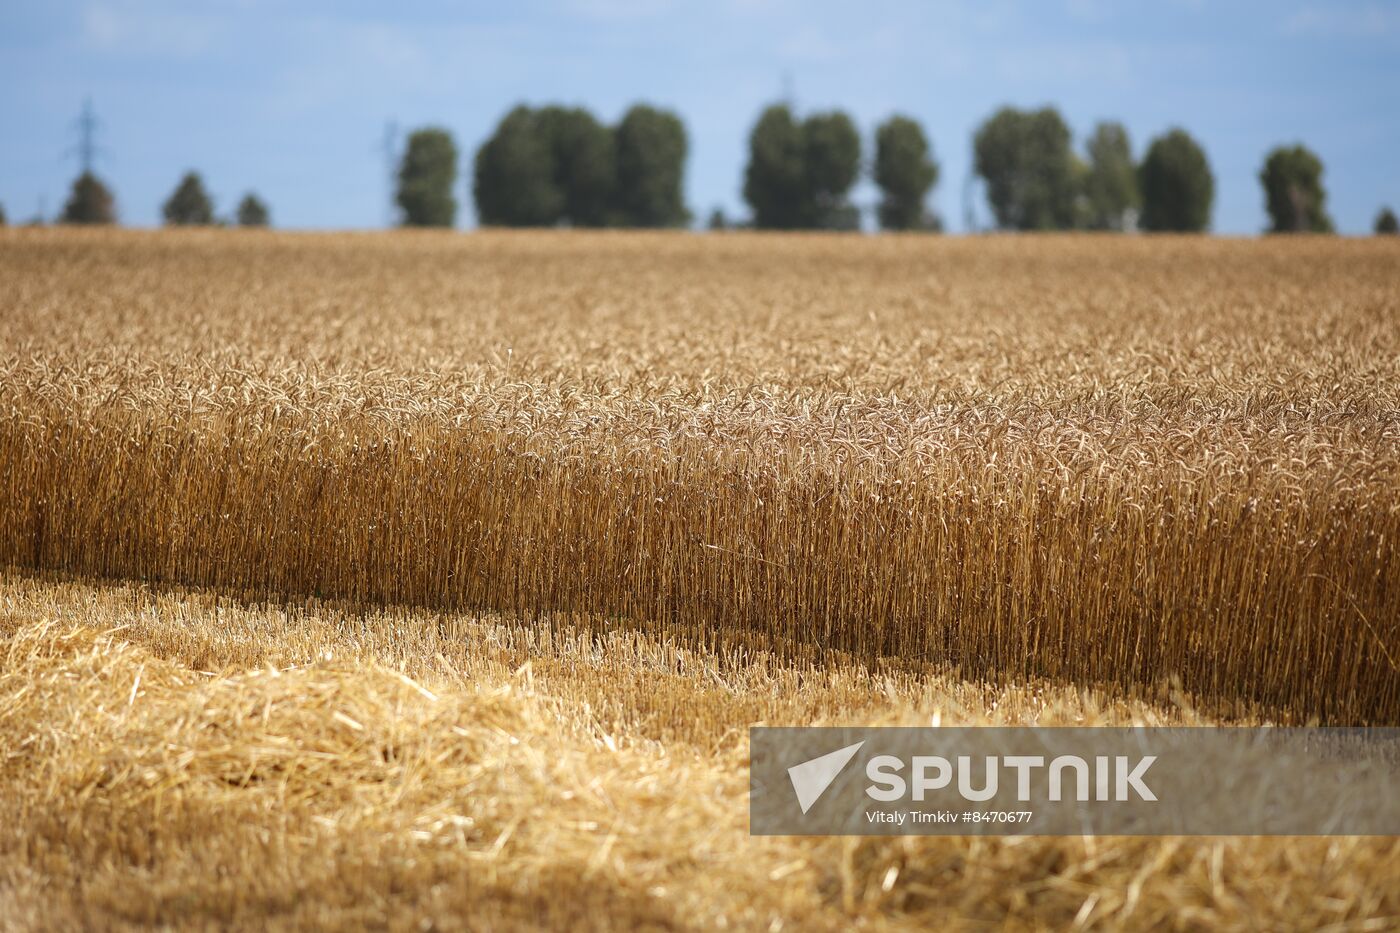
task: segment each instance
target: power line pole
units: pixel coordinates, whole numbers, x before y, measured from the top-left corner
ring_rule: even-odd
[[[975,204],[976,180],[975,174],[970,170],[964,181],[962,195],[964,228],[967,233],[979,233]]]
[[[391,119],[386,124],[381,143],[381,150],[384,160],[384,168],[386,184],[386,205],[385,226],[394,227],[397,220],[396,185],[397,175],[399,127],[397,121]]]
[[[85,174],[92,172],[101,149],[97,142],[97,136],[100,126],[90,96],[85,99],[81,113],[74,126],[78,136],[77,145],[69,150],[68,155],[77,155],[80,163],[81,171]]]

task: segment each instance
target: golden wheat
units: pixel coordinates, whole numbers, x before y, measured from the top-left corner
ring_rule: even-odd
[[[0,248],[0,560],[25,567],[439,607],[648,620],[697,645],[825,646],[868,658],[932,659],[969,673],[1134,686],[1177,676],[1193,693],[1336,722],[1400,722],[1400,255],[1390,244],[1307,239],[1258,243],[1186,240],[499,235],[344,237],[36,233],[11,231]]]
[[[593,234],[298,236],[259,233],[0,230],[0,565],[0,837],[0,927],[766,928],[1384,928],[1398,917],[1395,841],[1382,839],[772,839],[747,836],[745,761],[750,724],[1154,724],[1263,721],[1400,722],[1400,251],[1394,244],[1302,238],[1262,242],[1084,237],[971,239]]]

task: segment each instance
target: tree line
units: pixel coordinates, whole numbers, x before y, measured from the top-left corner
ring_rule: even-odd
[[[1139,159],[1122,123],[1100,122],[1077,152],[1067,123],[1054,107],[1026,110],[1003,106],[978,127],[973,139],[973,166],[997,229],[1023,231],[1075,230],[1197,232],[1209,230],[1215,193],[1215,180],[1205,150],[1185,129],[1173,128],[1150,141]],[[470,188],[481,226],[683,228],[693,219],[682,194],[689,141],[683,120],[672,112],[639,103],[608,127],[583,108],[518,106],[507,113],[474,155]],[[849,115],[836,109],[799,116],[787,103],[765,107],[750,132],[742,189],[752,217],[737,225],[770,230],[859,230],[861,210],[849,200],[852,187],[867,173],[881,194],[874,215],[884,230],[940,230],[943,222],[926,204],[940,177],[940,167],[923,128],[911,117],[895,114],[876,128],[868,162],[859,130]],[[459,151],[449,131],[432,125],[411,133],[398,163],[395,200],[405,227],[452,227],[456,222]],[[1320,158],[1302,144],[1278,147],[1268,153],[1259,174],[1271,232],[1332,232]],[[230,224],[267,227],[271,216],[266,203],[250,191],[228,219],[219,219],[199,174],[186,172],[161,209],[168,225]],[[88,170],[76,179],[59,221],[66,223],[114,223],[115,199],[105,184]],[[1376,216],[1375,233],[1396,233],[1397,217],[1387,206]],[[708,224],[714,230],[734,225],[716,208]]]
[[[256,193],[249,192],[242,198],[229,219],[216,216],[214,204],[199,173],[189,170],[182,177],[170,195],[162,204],[162,216],[165,224],[171,226],[220,226],[267,227],[271,224],[270,208]],[[110,188],[93,171],[83,171],[74,181],[64,207],[56,219],[60,224],[94,225],[115,224],[117,220],[116,200]],[[0,205],[0,226],[6,222],[4,207]],[[43,218],[37,218],[31,223],[41,223]]]

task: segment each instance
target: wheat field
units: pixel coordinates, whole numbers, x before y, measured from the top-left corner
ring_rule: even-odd
[[[1396,844],[1388,840],[759,840],[746,836],[745,732],[749,724],[1259,722],[1400,724],[1400,255],[1393,243],[1329,239],[977,238],[541,233],[342,235],[0,230],[0,565],[0,803],[17,816],[0,839],[0,911],[24,926],[188,924],[835,928],[862,925],[1381,927],[1397,921]]]

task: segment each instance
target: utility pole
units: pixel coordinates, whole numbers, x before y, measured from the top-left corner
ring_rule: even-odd
[[[398,164],[398,150],[399,128],[397,121],[391,119],[386,124],[380,146],[384,162],[384,170],[387,189],[385,223],[387,227],[395,227],[397,219],[396,187]]]
[[[81,113],[73,125],[78,137],[78,143],[68,151],[67,155],[77,155],[80,164],[81,172],[85,174],[92,172],[101,149],[97,142],[97,136],[100,125],[90,96],[85,99]]]
[[[79,147],[79,156],[83,173],[90,172],[95,161],[95,150],[96,120],[90,96],[85,101],[78,123],[80,136]]]
[[[974,173],[969,171],[964,183],[962,192],[964,225],[966,233],[979,233],[975,205],[976,177]]]

